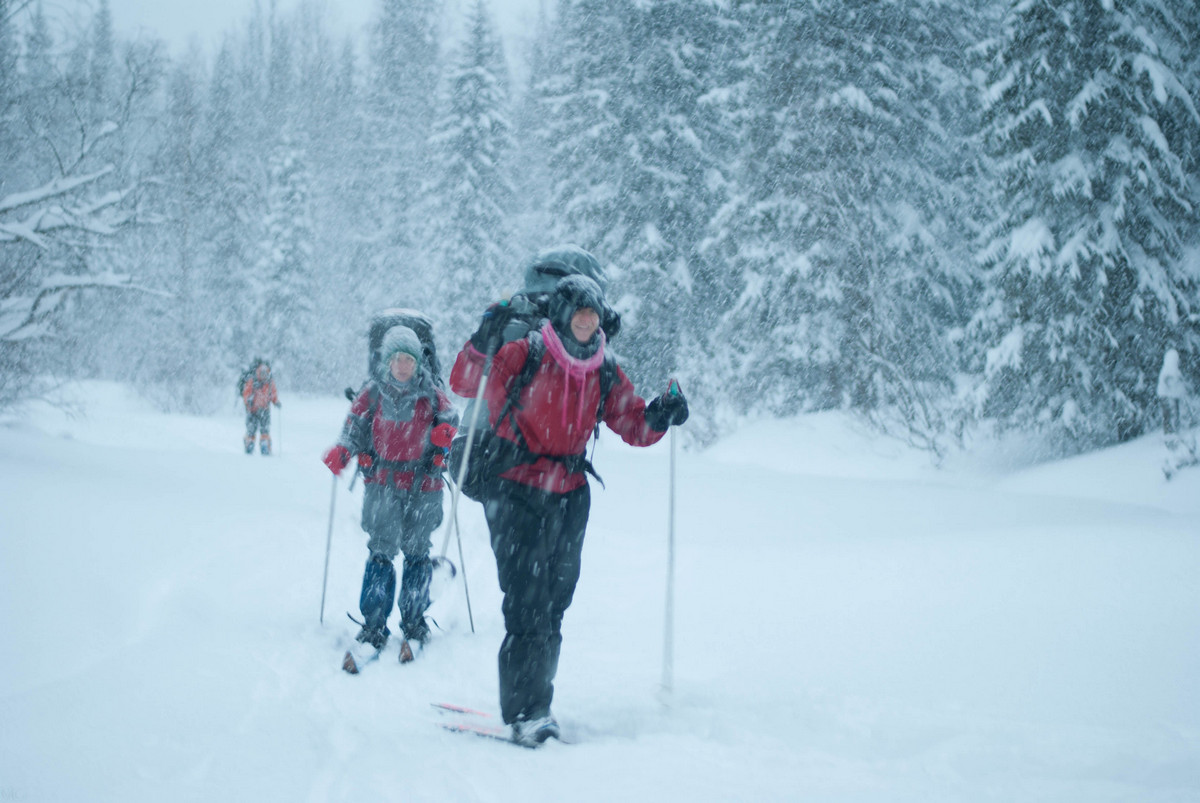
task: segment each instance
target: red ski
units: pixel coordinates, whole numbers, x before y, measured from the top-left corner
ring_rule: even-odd
[[[499,718],[488,712],[448,703],[431,703],[431,705],[441,713],[456,718],[440,720],[437,724],[447,731],[458,733],[467,733],[480,737],[504,742],[529,749],[536,749],[542,745],[529,745],[515,741],[512,737],[510,727],[502,723]],[[556,740],[568,745],[572,742],[561,737]]]

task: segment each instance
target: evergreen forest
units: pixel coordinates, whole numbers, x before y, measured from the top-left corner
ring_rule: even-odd
[[[307,2],[285,12],[260,4],[211,51],[172,53],[161,40],[117,36],[107,0],[73,6],[69,25],[42,0],[0,0],[0,408],[44,394],[56,381],[102,379],[130,383],[165,409],[202,413],[230,406],[238,373],[256,355],[271,359],[282,392],[336,393],[365,379],[367,322],[380,308],[415,307],[434,319],[443,364],[450,364],[487,305],[520,288],[523,262],[544,247],[573,242],[593,252],[610,273],[609,299],[623,320],[612,346],[641,394],[659,393],[677,376],[692,404],[691,439],[707,444],[747,418],[841,409],[937,454],[981,429],[1030,433],[1058,455],[1129,441],[1162,425],[1155,388],[1166,351],[1178,350],[1183,376],[1200,387],[1200,5],[1193,0],[549,0],[521,52],[508,52],[487,0],[470,0],[466,19],[450,21],[438,0],[379,0],[368,36],[337,36],[329,8]]]

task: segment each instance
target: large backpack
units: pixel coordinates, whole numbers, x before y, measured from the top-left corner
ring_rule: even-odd
[[[437,355],[433,334],[433,324],[431,319],[419,311],[403,308],[390,308],[379,312],[372,316],[368,330],[368,378],[357,391],[350,387],[345,388],[346,398],[353,403],[368,385],[377,389],[371,393],[370,406],[371,417],[378,411],[381,400],[377,386],[371,386],[372,380],[377,380],[385,369],[379,351],[387,331],[395,326],[402,325],[412,329],[422,344],[423,362],[429,371],[435,392],[431,398],[436,424],[439,416],[436,391],[445,391],[446,385]],[[363,470],[364,475],[368,476],[381,465],[373,450],[367,450],[372,459],[372,469]],[[419,486],[426,469],[422,467],[420,460],[412,468],[416,473],[415,486]]]
[[[492,496],[495,482],[499,475],[517,466],[533,462],[540,457],[562,461],[571,472],[583,471],[592,475],[603,485],[603,481],[584,454],[559,457],[535,454],[529,448],[515,420],[520,394],[537,372],[547,351],[541,332],[533,331],[527,337],[529,348],[520,373],[514,378],[497,421],[509,417],[512,430],[518,440],[514,441],[498,436],[485,420],[479,424],[471,446],[467,469],[460,491],[473,501],[484,502]],[[617,364],[611,353],[606,353],[600,369],[600,399],[596,414],[596,423],[593,437],[597,437],[608,397],[618,380]],[[467,456],[466,444],[467,434],[462,433],[453,440],[449,461],[449,475],[457,480],[463,459]]]
[[[540,252],[528,261],[524,269],[524,288],[510,297],[507,302],[509,320],[502,335],[502,343],[521,339],[540,327],[543,320],[549,316],[548,302],[558,283],[564,277],[575,275],[585,276],[595,282],[606,293],[608,283],[605,271],[590,253],[574,245],[559,245]],[[608,309],[601,319],[601,326],[610,342],[620,330],[620,318],[613,309]]]
[[[428,316],[416,310],[404,308],[389,308],[381,311],[372,316],[368,330],[368,381],[380,376],[383,369],[379,352],[384,337],[389,329],[398,325],[406,326],[415,332],[422,345],[424,363],[431,375],[434,386],[440,390],[446,390],[446,385],[438,358],[433,333],[433,322]],[[348,387],[345,391],[347,398],[353,401],[360,392]]]
[[[246,382],[254,375],[254,366],[243,370],[238,377],[235,389],[235,393],[240,399],[243,395]]]
[[[245,369],[240,373],[235,390],[236,395],[240,398],[243,394],[246,382],[254,378],[258,367],[264,364],[270,372],[270,364],[266,361],[259,358],[253,361],[250,366]]]

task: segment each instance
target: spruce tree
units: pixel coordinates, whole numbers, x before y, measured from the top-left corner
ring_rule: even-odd
[[[254,317],[259,329],[259,342],[265,352],[285,370],[290,380],[302,386],[312,380],[305,342],[309,334],[314,310],[313,255],[313,228],[311,198],[312,177],[309,171],[305,138],[285,128],[268,157],[268,181],[261,255],[256,273],[257,308]]]
[[[553,59],[558,67],[534,86],[543,111],[542,137],[554,183],[550,206],[552,224],[560,239],[581,244],[615,267],[610,297],[624,317],[621,351],[631,377],[640,388],[659,386],[685,365],[681,350],[698,363],[717,310],[728,291],[724,271],[701,251],[708,228],[727,191],[726,167],[734,137],[720,103],[727,45],[738,35],[723,4],[671,2],[647,4],[577,0],[562,4]]]
[[[511,232],[515,193],[509,170],[513,145],[510,118],[509,81],[503,48],[484,0],[475,0],[471,10],[466,37],[447,76],[444,111],[439,115],[430,141],[434,158],[434,179],[424,194],[431,199],[423,216],[428,222],[429,263],[435,267],[437,308],[443,310],[443,323],[454,341],[462,341],[477,322],[479,310],[507,284],[511,287],[513,255]]]
[[[89,78],[91,93],[91,99],[98,113],[106,108],[114,91],[115,47],[112,15],[108,0],[100,0],[93,22],[92,39],[92,49],[89,67]]]
[[[206,211],[207,231],[204,239],[209,252],[210,293],[209,312],[223,338],[222,352],[228,369],[241,368],[262,348],[257,342],[253,318],[256,309],[253,276],[258,257],[255,229],[258,220],[255,211],[258,194],[258,162],[253,121],[243,83],[239,80],[236,47],[232,37],[226,37],[216,55],[203,106],[204,120],[199,136],[201,172],[217,190],[208,200]]]
[[[727,309],[733,287],[725,263],[702,250],[712,221],[728,197],[735,133],[724,102],[731,42],[742,35],[722,3],[673,1],[641,7],[631,26],[631,52],[635,55],[633,98],[626,111],[620,211],[614,232],[623,238],[618,250],[607,255],[623,267],[625,278],[618,291],[617,302],[627,313],[626,323],[635,336],[619,347],[629,358],[633,380],[647,392],[664,389],[668,376],[680,374],[686,361],[696,369],[683,375],[695,387],[710,380],[706,357],[722,344],[710,342],[722,310]],[[707,408],[710,401],[698,391],[693,396]]]
[[[986,294],[971,324],[979,412],[1012,427],[1031,424],[1056,437],[1062,449],[1076,450],[1138,435],[1155,420],[1155,376],[1168,346],[1193,356],[1200,347],[1196,271],[1186,264],[1187,247],[1200,223],[1193,145],[1200,136],[1200,111],[1182,81],[1196,61],[1196,45],[1176,14],[1194,15],[1187,0],[1023,0],[1014,5],[994,56],[987,96],[986,144],[1003,182],[1003,203],[990,228],[982,257],[987,270]]]
[[[614,260],[607,252],[621,247],[619,188],[624,179],[624,126],[634,100],[631,91],[633,81],[628,24],[636,12],[630,0],[565,0],[560,5],[552,57],[558,68],[548,73],[535,85],[543,120],[537,131],[548,157],[552,183],[547,201],[556,238],[575,243],[596,252],[603,262]]]
[[[416,207],[420,199],[420,187],[431,171],[428,143],[431,122],[435,115],[440,73],[440,26],[443,4],[438,0],[381,0],[379,17],[374,24],[371,35],[368,128],[370,150],[363,165],[372,177],[377,215],[375,230],[378,241],[375,269],[378,274],[387,273],[400,282],[416,282],[423,268],[417,262]]]
[[[964,135],[953,119],[966,92],[965,66],[952,61],[963,45],[953,34],[964,27],[970,15],[938,2],[811,2],[780,5],[743,4],[738,8],[753,32],[746,59],[752,64],[742,125],[741,193],[722,215],[721,226],[737,233],[724,244],[741,275],[743,290],[728,323],[740,393],[778,414],[809,408],[846,407],[878,419],[898,413],[901,426],[931,446],[942,421],[936,402],[949,392],[955,364],[948,332],[963,314],[960,305],[969,277],[963,272],[964,194],[956,164],[947,154],[965,150]]]

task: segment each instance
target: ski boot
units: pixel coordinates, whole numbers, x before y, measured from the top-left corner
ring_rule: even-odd
[[[404,639],[401,644],[399,662],[404,663],[411,662],[420,651],[428,640],[430,635],[430,629],[423,619],[416,623],[402,625]]]
[[[544,716],[527,720],[519,719],[512,724],[512,741],[522,746],[532,748],[538,748],[550,738],[560,739],[561,735],[559,726],[552,714],[548,713]]]
[[[364,625],[355,638],[355,643],[345,654],[342,666],[343,670],[350,674],[358,674],[361,668],[367,663],[377,658],[386,645],[390,632],[386,626],[379,628],[372,628]]]

